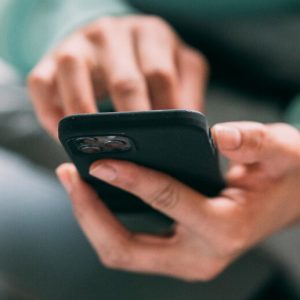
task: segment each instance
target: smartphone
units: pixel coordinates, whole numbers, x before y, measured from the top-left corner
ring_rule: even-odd
[[[126,212],[151,211],[152,209],[135,196],[129,193],[105,183],[89,174],[90,165],[95,161],[107,158],[130,161],[168,174],[207,196],[213,196],[217,194],[226,186],[219,168],[218,155],[211,137],[205,116],[200,112],[185,110],[153,110],[138,112],[119,112],[71,115],[61,120],[59,124],[59,138],[67,153],[77,168],[82,178],[92,186],[110,209],[116,212]]]

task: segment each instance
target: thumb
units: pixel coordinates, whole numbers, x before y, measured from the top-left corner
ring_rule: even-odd
[[[249,164],[262,161],[267,155],[271,153],[274,148],[274,142],[269,138],[267,126],[260,123],[252,122],[230,122],[215,125],[212,129],[212,134],[218,149],[225,157],[234,162],[238,163]]]

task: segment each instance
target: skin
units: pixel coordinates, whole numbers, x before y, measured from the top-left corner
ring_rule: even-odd
[[[98,20],[75,32],[42,59],[32,71],[28,79],[29,89],[38,118],[46,130],[53,136],[57,137],[57,125],[60,119],[69,114],[97,112],[96,100],[101,100],[108,94],[111,98],[116,111],[130,111],[171,108],[181,108],[199,110],[203,109],[203,101],[208,72],[208,64],[202,55],[184,43],[167,23],[158,17],[150,16],[128,16],[126,17],[108,17]]]
[[[219,151],[230,161],[230,167],[226,176],[229,185],[216,197],[210,199],[165,174],[123,161],[104,160],[94,163],[89,171],[92,175],[138,196],[141,200],[175,220],[172,236],[157,236],[131,232],[122,225],[87,184],[83,182],[72,163],[58,167],[57,174],[69,194],[77,220],[103,264],[109,267],[139,272],[160,274],[188,280],[209,280],[215,277],[240,255],[275,232],[299,221],[300,217],[300,139],[298,130],[283,124],[266,125],[248,122],[217,124],[212,132]],[[46,55],[30,74],[28,81],[31,97],[40,122],[56,138],[58,120],[69,114],[97,112],[96,100],[102,100],[107,94],[111,97],[116,110],[128,111],[169,108],[202,109],[208,71],[207,62],[203,56],[183,43],[167,23],[158,17],[146,16],[130,16],[132,17],[103,18],[79,30],[70,36],[51,52]]]
[[[172,236],[157,236],[132,232],[125,228],[107,208],[90,187],[81,180],[73,164],[64,164],[57,169],[57,174],[70,197],[76,218],[82,229],[104,265],[113,268],[171,276],[191,281],[199,280],[204,281],[214,278],[241,254],[272,234],[300,220],[300,133],[294,128],[284,124],[265,125],[252,122],[237,122],[216,125],[212,130],[213,136],[219,150],[231,163],[226,176],[229,185],[216,198],[208,198],[169,176],[125,161],[103,160],[96,162],[91,166],[90,173],[96,177],[136,195],[144,202],[175,220]]]

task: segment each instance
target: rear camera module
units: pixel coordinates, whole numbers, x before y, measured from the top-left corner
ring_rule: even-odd
[[[108,135],[110,136],[104,136],[82,137],[71,139],[78,151],[87,154],[103,153],[110,152],[118,152],[127,151],[132,148],[132,143],[128,137],[122,136]]]

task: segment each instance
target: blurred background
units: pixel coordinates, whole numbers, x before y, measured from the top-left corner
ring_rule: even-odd
[[[11,60],[5,52],[0,61],[0,190],[0,273],[1,289],[11,297],[1,299],[152,299],[251,299],[300,299],[300,227],[296,226],[275,235],[257,248],[245,255],[217,279],[209,283],[190,284],[171,279],[106,270],[100,266],[97,259],[75,223],[66,196],[53,175],[54,167],[67,159],[60,146],[51,140],[40,127],[33,113],[24,79],[27,65],[19,71],[20,65]],[[297,95],[300,89],[300,1],[214,1],[214,5],[208,1],[185,0],[184,5],[177,1],[135,0],[127,3],[138,12],[159,15],[169,22],[186,42],[201,50],[207,57],[211,66],[211,78],[206,99],[206,112],[210,125],[219,122],[237,120],[250,120],[264,122],[290,121],[299,102]],[[148,219],[143,216],[124,216],[124,223],[137,223],[141,226],[163,226],[163,221]],[[16,48],[23,46],[13,36],[1,35],[2,44],[8,42]],[[268,283],[276,276],[277,293],[270,295]],[[294,292],[285,294],[286,289]],[[187,7],[200,7],[191,10]]]

